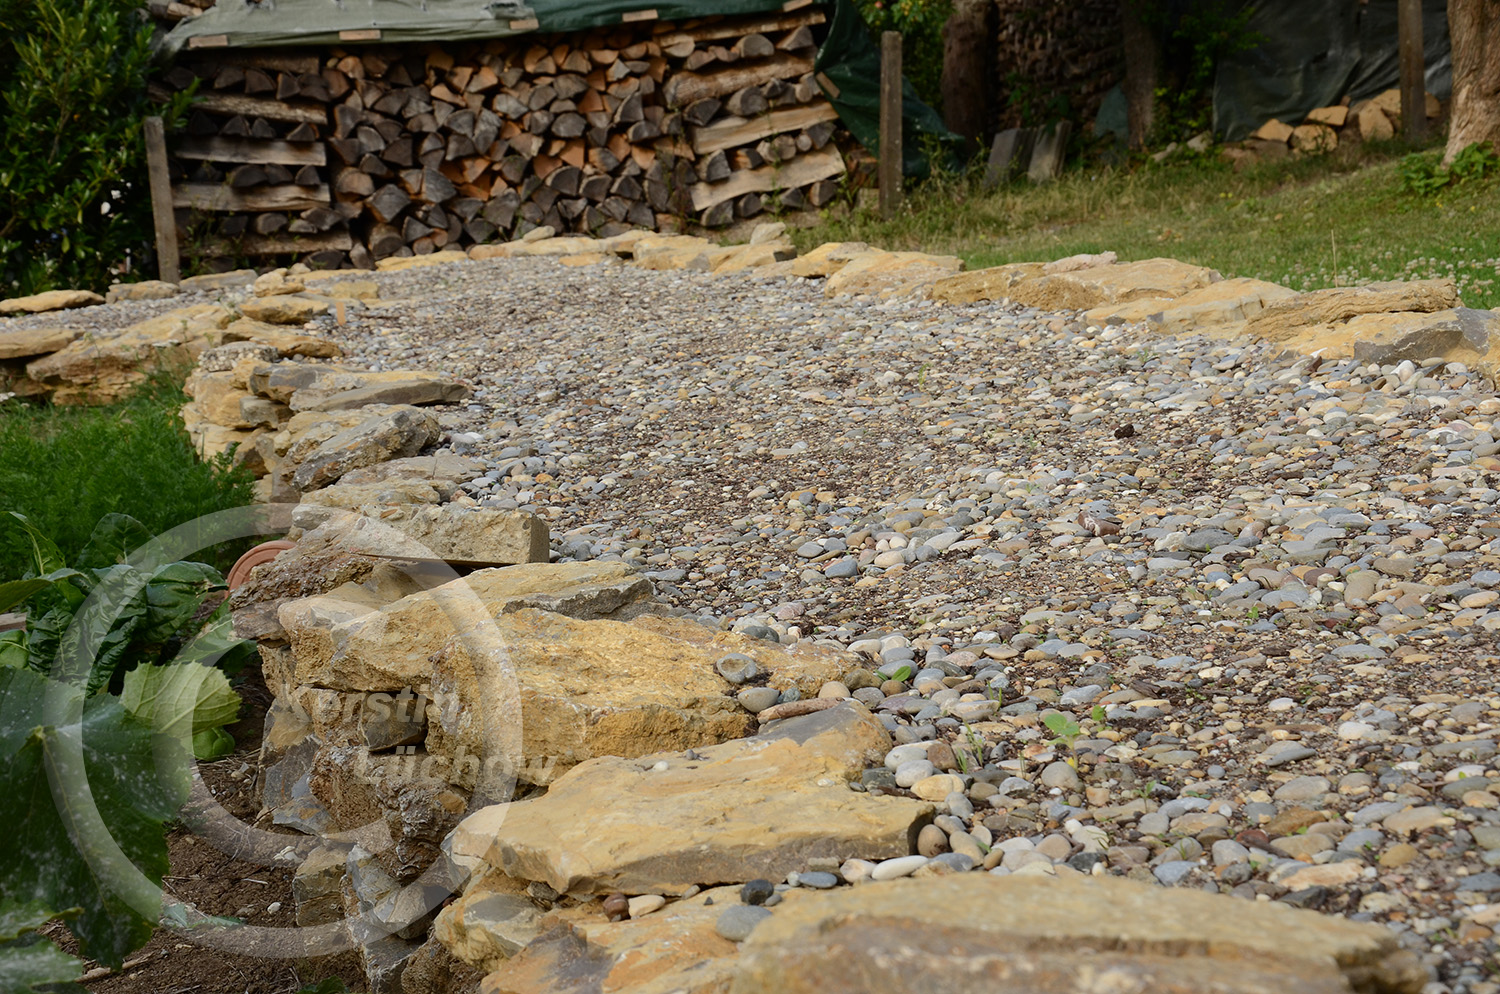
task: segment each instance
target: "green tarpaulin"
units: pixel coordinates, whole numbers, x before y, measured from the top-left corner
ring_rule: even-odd
[[[532,33],[564,33],[629,22],[643,16],[664,22],[727,15],[768,14],[784,10],[783,0],[678,0],[669,3],[646,0],[533,0],[529,3],[478,0],[219,0],[216,6],[196,18],[182,21],[165,37],[164,48],[172,55],[186,48],[254,48],[345,45],[364,40],[382,43],[473,41]],[[831,12],[826,38],[817,57],[817,70],[834,86],[827,93],[845,125],[868,150],[878,148],[880,54],[853,0],[820,0]],[[920,102],[908,82],[904,88],[904,172],[922,176],[927,170],[924,148],[929,138],[953,141],[936,113]],[[378,40],[359,34],[379,30]]]

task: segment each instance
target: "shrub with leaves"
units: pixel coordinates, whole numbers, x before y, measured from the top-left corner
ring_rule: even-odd
[[[1403,158],[1397,168],[1401,191],[1419,196],[1433,196],[1446,188],[1470,181],[1479,181],[1500,166],[1500,158],[1489,142],[1470,144],[1461,150],[1445,168],[1440,164],[1437,152],[1413,153]]]
[[[859,9],[878,39],[880,33],[888,30],[902,32],[902,74],[909,80],[921,99],[935,109],[941,109],[941,82],[943,63],[943,49],[942,28],[952,10],[952,0],[859,0]]]
[[[0,0],[0,296],[66,286],[104,289],[113,267],[130,255],[138,268],[149,260],[152,230],[141,128],[144,117],[157,111],[148,103],[146,85],[151,59],[151,26],[136,0]],[[171,123],[183,113],[187,98],[181,97],[162,114]]]

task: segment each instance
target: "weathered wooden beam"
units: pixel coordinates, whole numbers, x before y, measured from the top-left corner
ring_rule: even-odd
[[[325,250],[349,251],[353,246],[353,240],[348,230],[312,235],[247,235],[233,239],[215,239],[202,244],[200,250],[204,256],[213,257],[242,254],[252,256],[297,254]]]
[[[827,100],[819,100],[809,104],[776,109],[757,117],[749,119],[733,117],[722,118],[706,126],[690,129],[694,151],[703,154],[747,144],[784,132],[799,130],[821,122],[838,120],[838,112]]]
[[[293,123],[326,124],[328,119],[326,107],[312,104],[290,104],[279,101],[224,93],[198,94],[193,103],[194,108],[220,114],[239,115]]]
[[[156,238],[159,274],[161,280],[172,283],[180,282],[179,250],[173,208],[173,197],[170,180],[163,122],[160,117],[152,116],[144,120],[144,135],[147,154],[148,176]]]
[[[690,186],[693,210],[701,211],[752,192],[766,192],[797,187],[842,174],[846,166],[836,147],[831,144],[822,149],[809,152],[786,162],[738,171],[721,183],[700,183]]]
[[[207,211],[231,211],[301,210],[330,205],[329,187],[325,183],[311,188],[294,185],[273,186],[244,190],[235,190],[223,184],[186,183],[173,188],[171,201],[174,206]]]
[[[242,141],[221,137],[189,137],[178,139],[172,152],[177,158],[255,164],[274,164],[324,166],[327,162],[326,147],[321,143],[295,143],[283,141]]]
[[[802,26],[825,24],[825,14],[819,10],[811,10],[800,14],[784,15],[751,20],[739,18],[687,30],[660,35],[655,39],[663,48],[685,42],[693,43],[739,37],[757,33],[762,34],[791,31]]]
[[[1422,0],[1398,0],[1398,51],[1403,133],[1408,142],[1417,143],[1426,137],[1426,116],[1422,11]]]
[[[901,204],[903,166],[902,109],[902,38],[900,32],[886,31],[882,33],[879,119],[880,123],[878,161],[879,208],[882,219],[891,220]]]
[[[776,79],[796,77],[813,70],[813,59],[786,53],[762,61],[736,64],[714,71],[701,73],[681,72],[669,78],[663,88],[663,96],[669,106],[680,107],[708,97],[722,97],[750,86],[761,85]]]

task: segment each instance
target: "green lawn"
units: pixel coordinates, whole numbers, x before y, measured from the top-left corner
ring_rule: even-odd
[[[1164,255],[1217,269],[1225,275],[1257,277],[1302,290],[1391,279],[1450,277],[1457,281],[1465,305],[1486,308],[1500,305],[1500,201],[1497,175],[1462,181],[1428,197],[1402,191],[1398,169],[1408,149],[1393,145],[1346,148],[1331,155],[1259,164],[1238,172],[1212,157],[1162,165],[1068,171],[1060,181],[1041,187],[1020,183],[986,193],[973,175],[942,176],[910,190],[903,213],[887,224],[866,209],[828,211],[822,224],[792,233],[800,251],[829,240],[860,240],[887,249],[917,250],[960,255],[971,269],[1019,261],[1049,260],[1077,253],[1113,250],[1125,261]],[[1435,149],[1419,154],[1435,163]]]

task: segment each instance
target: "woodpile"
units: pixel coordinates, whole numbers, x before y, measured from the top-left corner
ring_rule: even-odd
[[[318,266],[369,266],[376,260],[516,237],[538,227],[605,237],[633,227],[672,231],[694,224],[718,228],[768,210],[824,206],[835,196],[846,163],[836,143],[837,115],[814,77],[813,62],[825,14],[807,5],[789,12],[673,23],[642,21],[568,35],[522,35],[478,43],[369,47],[325,52],[188,49],[161,81],[158,97],[198,85],[185,132],[171,143],[173,198],[183,228],[211,215],[211,236],[197,240],[208,255],[297,255]]]
[[[1262,157],[1272,157],[1292,151],[1307,153],[1330,152],[1351,141],[1383,141],[1393,139],[1402,129],[1401,93],[1399,89],[1390,89],[1373,98],[1352,103],[1347,96],[1338,104],[1313,110],[1299,123],[1294,125],[1274,118],[1264,123],[1245,141],[1237,144],[1234,148]],[[1441,114],[1441,102],[1429,92],[1424,100],[1428,121],[1437,120]]]
[[[1054,3],[1049,0],[996,0],[997,45],[992,57],[999,77],[995,82],[999,98],[990,102],[996,113],[991,132],[1045,123],[1065,118],[1081,124],[1094,121],[1105,94],[1124,77],[1119,0],[1080,0],[1074,3]]]

